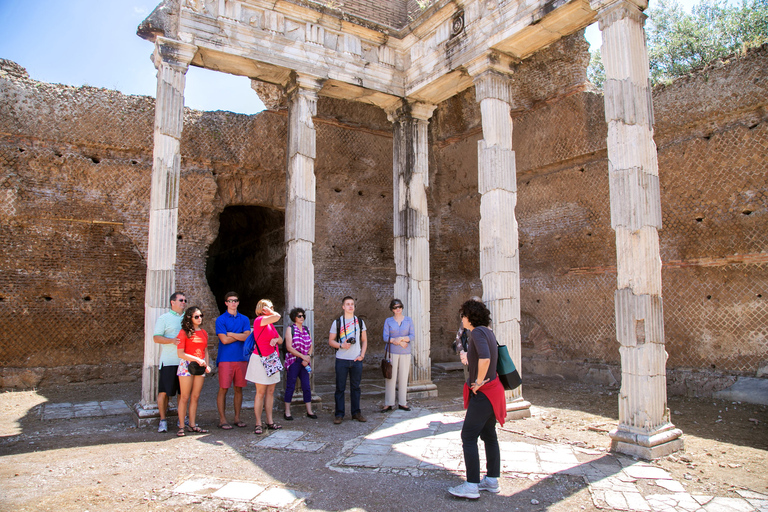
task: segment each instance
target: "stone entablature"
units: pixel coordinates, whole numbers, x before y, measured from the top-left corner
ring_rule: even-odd
[[[172,9],[165,2],[139,27],[140,36],[153,40],[159,35],[197,46],[198,50],[191,64],[257,79],[282,86],[286,86],[293,70],[325,81],[319,95],[366,102],[387,109],[395,107],[399,98],[436,104],[471,86],[472,81],[466,70],[474,61],[489,58],[511,68],[520,61],[553,42],[586,26],[594,20],[595,13],[585,1],[547,3],[541,0],[487,2],[476,0],[465,2],[439,2],[423,12],[421,17],[399,31],[359,20],[355,23],[336,13],[314,9],[285,1],[271,2],[259,0],[205,2],[201,0],[183,0],[178,8],[178,19],[173,23],[166,21]]]

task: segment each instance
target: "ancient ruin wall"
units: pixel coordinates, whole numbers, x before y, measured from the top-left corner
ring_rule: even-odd
[[[766,291],[768,287],[768,160],[768,125],[765,107],[768,102],[768,46],[654,90],[654,97],[663,218],[661,242],[665,328],[672,392],[689,392],[688,386],[713,386],[695,380],[686,369],[753,375],[766,365],[768,342]],[[613,293],[616,285],[614,233],[611,228],[602,95],[578,91],[546,103],[531,101],[532,110],[514,113],[518,182],[517,215],[520,229],[522,326],[526,370],[616,383],[619,358],[615,334]],[[433,344],[433,357],[450,357],[447,340],[456,324],[456,304],[481,288],[476,269],[466,262],[476,262],[479,197],[476,192],[477,166],[474,148],[480,135],[479,118],[471,90],[442,104],[435,115],[441,123],[431,132],[436,188],[432,221],[433,261],[446,262],[452,272],[439,272],[433,263],[433,312],[433,334],[443,345]],[[442,314],[434,306],[442,301],[435,293],[445,294],[448,311]],[[463,235],[459,241],[449,235],[457,227]]]
[[[0,241],[5,249],[0,264],[0,387],[26,387],[57,382],[89,380],[130,380],[138,378],[143,357],[144,284],[154,111],[154,99],[88,87],[76,88],[31,81],[20,67],[3,60],[0,75]],[[321,341],[345,293],[356,296],[373,334],[381,330],[395,279],[391,235],[391,133],[384,114],[376,108],[321,99],[318,126],[317,190],[318,204],[315,262],[317,273],[316,320]],[[219,310],[206,278],[207,250],[217,236],[219,214],[230,205],[252,205],[279,212],[284,211],[286,112],[266,112],[253,116],[187,110],[183,135],[176,286],[207,314],[204,326],[210,333]],[[283,237],[281,225],[264,239],[270,242],[259,258],[273,275],[268,280],[282,284]],[[320,367],[334,356],[321,343],[318,347]],[[282,308],[282,296],[270,297]],[[257,298],[261,298],[260,290],[250,290]]]

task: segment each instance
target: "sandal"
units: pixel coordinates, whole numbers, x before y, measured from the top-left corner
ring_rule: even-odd
[[[177,435],[179,437],[184,437],[186,435],[185,432],[184,428],[180,428],[177,432],[176,436]]]
[[[226,423],[222,423],[218,425],[218,428],[225,430],[230,430],[233,428],[230,424]]]
[[[247,424],[241,421],[238,421],[234,423],[235,426],[239,428],[243,428],[247,426]]]
[[[267,428],[270,430],[277,430],[282,429],[282,426],[278,424],[274,423],[270,423],[272,424],[267,424]]]
[[[254,430],[254,434],[259,435],[263,433],[263,429],[262,425],[256,425]]]
[[[208,430],[202,429],[201,427],[197,426],[191,426],[190,429],[191,432],[199,433],[203,434],[208,433]]]

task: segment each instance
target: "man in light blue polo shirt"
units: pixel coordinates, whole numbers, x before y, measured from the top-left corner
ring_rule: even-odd
[[[160,417],[158,432],[167,432],[167,424],[166,415],[169,397],[175,396],[179,389],[179,380],[176,374],[180,360],[178,356],[177,347],[179,341],[177,337],[181,329],[181,324],[186,303],[186,296],[180,292],[174,292],[170,298],[171,311],[162,315],[157,319],[154,331],[153,341],[161,346],[158,394],[157,401]]]
[[[247,427],[245,423],[241,421],[240,414],[242,406],[243,389],[247,384],[245,377],[248,364],[248,358],[243,357],[243,343],[248,337],[251,331],[251,324],[249,318],[238,312],[239,298],[237,292],[228,292],[225,296],[225,304],[228,310],[218,317],[215,324],[216,328],[216,333],[219,339],[217,361],[219,380],[219,390],[217,396],[217,406],[220,417],[218,427],[225,430],[229,430],[233,427],[227,422],[225,413],[226,397],[229,388],[234,384],[234,425],[238,427]]]

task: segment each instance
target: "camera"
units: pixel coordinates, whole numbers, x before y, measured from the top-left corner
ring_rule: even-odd
[[[351,337],[345,340],[345,342],[350,344],[354,344],[356,343],[356,339],[355,337]]]

